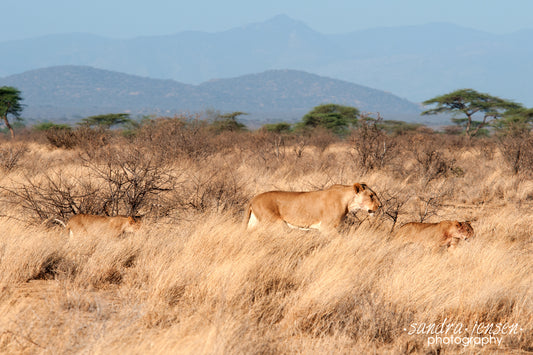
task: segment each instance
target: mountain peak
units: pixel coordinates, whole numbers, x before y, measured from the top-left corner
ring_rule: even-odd
[[[300,21],[298,21],[285,14],[279,14],[263,22],[266,23],[272,23],[280,25],[285,25],[304,24]]]
[[[274,30],[293,31],[295,30],[314,31],[307,25],[304,22],[296,20],[284,14],[279,14],[265,21],[261,22],[252,23],[245,27],[246,29],[261,30]]]

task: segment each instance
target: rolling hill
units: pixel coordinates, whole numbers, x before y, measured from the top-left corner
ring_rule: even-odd
[[[287,68],[300,70],[384,90],[417,102],[460,88],[468,87],[532,106],[533,79],[533,29],[502,35],[498,35],[444,23],[435,23],[424,25],[372,29],[340,34],[321,34],[301,22],[285,16],[277,16],[269,20],[214,33],[192,31],[163,36],[155,36],[126,39],[113,39],[86,34],[61,34],[14,41],[0,42],[0,76],[12,75],[39,68],[62,65],[83,65],[145,77],[171,79],[190,84],[199,84],[214,78],[228,78],[275,69]]]
[[[152,79],[84,66],[59,66],[29,71],[0,79],[0,86],[7,85],[19,88],[22,92],[25,106],[23,117],[40,120],[77,119],[91,115],[114,112],[129,112],[133,114],[145,114],[168,115],[186,112],[198,112],[210,109],[214,109],[226,112],[233,111],[243,111],[251,114],[244,119],[252,121],[298,120],[314,106],[324,103],[333,103],[354,106],[363,111],[374,112],[378,111],[389,119],[417,120],[420,110],[419,106],[389,93],[344,81],[333,79],[295,70],[273,70],[226,79],[211,80],[198,85],[183,84],[173,80]]]

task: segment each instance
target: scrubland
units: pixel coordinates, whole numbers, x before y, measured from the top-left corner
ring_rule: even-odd
[[[511,142],[491,138],[468,140],[458,137],[419,131],[391,137],[378,131],[356,131],[341,140],[323,131],[302,135],[284,135],[265,132],[225,132],[217,135],[205,128],[176,118],[158,120],[128,138],[106,131],[52,140],[39,136],[0,141],[0,353],[45,354],[131,354],[170,353],[197,354],[388,353],[392,354],[525,353],[533,352],[533,181],[531,177],[531,151],[522,151],[519,162],[510,159]],[[273,189],[310,190],[363,181],[376,191],[384,206],[374,218],[362,211],[346,217],[338,235],[278,228],[243,229],[242,221],[245,204],[255,194]],[[391,231],[408,221],[439,221],[445,219],[470,220],[476,236],[450,253],[391,238]],[[75,213],[143,215],[144,225],[138,232],[115,238],[93,235],[71,238],[53,219],[66,220]],[[476,325],[518,325],[514,332],[492,335],[500,338],[500,344],[430,344],[423,324],[461,324],[460,338],[490,336],[474,332]],[[58,140],[72,139],[60,148]],[[516,148],[532,143],[524,139]]]

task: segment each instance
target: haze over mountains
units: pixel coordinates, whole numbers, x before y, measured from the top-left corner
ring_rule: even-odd
[[[134,114],[147,114],[170,115],[178,113],[191,113],[213,109],[225,112],[242,111],[249,113],[243,120],[254,121],[298,120],[313,107],[322,103],[335,103],[358,107],[361,111],[374,112],[378,111],[390,118],[412,120],[420,114],[420,106],[388,93],[343,81],[294,70],[272,70],[257,74],[252,74],[234,78],[213,80],[197,85],[184,84],[173,80],[152,79],[83,66],[58,66],[30,71],[0,79],[0,86],[5,85],[17,87],[23,92],[25,108],[23,116],[35,119],[76,119],[96,114],[118,112],[130,112]]]
[[[389,92],[413,102],[419,102],[455,89],[468,87],[533,107],[533,63],[533,30],[525,30],[505,35],[497,35],[443,23],[418,26],[372,29],[337,35],[321,34],[303,23],[286,16],[278,16],[269,20],[216,33],[192,31],[165,36],[142,37],[130,39],[112,39],[86,34],[63,34],[16,41],[0,42],[0,78],[35,69],[67,65],[88,66],[145,77],[176,80],[152,82],[156,87],[151,99],[157,100],[157,93],[179,98],[183,92],[193,93],[194,100],[211,100],[210,108],[225,110],[219,103],[227,101],[247,105],[254,102],[268,106],[269,100],[247,94],[238,98],[234,94],[241,91],[241,80],[208,82],[215,78],[232,78],[245,76],[242,80],[247,81],[254,77],[247,74],[283,69],[294,69]],[[132,104],[143,95],[128,95]],[[231,105],[232,109],[248,111],[251,106],[236,108]],[[122,78],[134,82],[141,78]],[[0,84],[14,78],[0,79]],[[33,96],[25,90],[25,96],[29,98]],[[226,89],[214,90],[224,84]],[[299,88],[288,84],[292,91]],[[310,107],[321,103],[315,101]]]

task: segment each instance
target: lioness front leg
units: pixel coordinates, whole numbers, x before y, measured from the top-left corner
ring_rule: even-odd
[[[338,232],[338,227],[340,223],[341,222],[331,222],[329,223],[321,223],[321,226],[319,227],[319,231],[326,234],[333,235],[340,235],[339,230]]]

